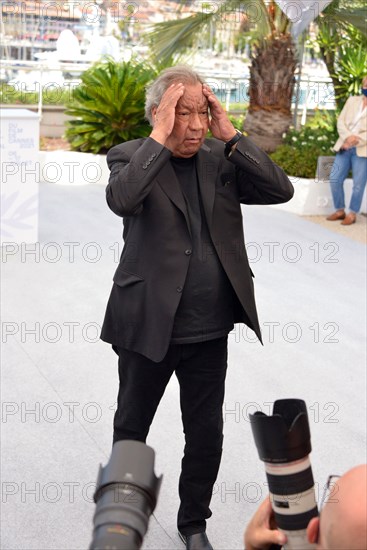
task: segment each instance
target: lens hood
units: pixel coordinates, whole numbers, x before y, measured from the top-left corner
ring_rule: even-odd
[[[250,416],[250,423],[260,459],[265,462],[272,463],[289,463],[303,458],[311,452],[311,438],[306,405],[304,401],[299,399],[282,399],[274,402],[273,411],[273,416],[268,416],[259,410]]]
[[[115,443],[112,449],[110,460],[105,467],[100,466],[94,497],[96,508],[93,521],[94,525],[93,538],[89,550],[100,550],[110,548],[117,548],[121,550],[139,550],[142,545],[144,536],[147,530],[150,516],[155,508],[162,479],[162,475],[158,478],[154,472],[154,462],[155,454],[152,448],[139,441],[129,440],[123,440]]]
[[[113,446],[109,462],[107,466],[100,468],[97,481],[94,501],[97,502],[100,494],[108,485],[115,484],[127,484],[130,486],[136,486],[140,491],[144,491],[151,500],[152,509],[155,508],[162,479],[162,475],[158,478],[154,472],[155,453],[153,449],[142,442],[131,440],[117,441]]]

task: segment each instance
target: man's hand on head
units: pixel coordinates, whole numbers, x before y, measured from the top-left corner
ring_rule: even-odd
[[[214,137],[223,141],[226,142],[232,139],[236,133],[236,130],[229,119],[227,114],[221,105],[218,99],[207,84],[203,84],[203,93],[208,100],[210,112],[210,120],[209,127]]]
[[[171,134],[175,123],[175,112],[176,106],[179,100],[184,94],[185,86],[181,83],[176,82],[169,86],[163,95],[160,104],[152,110],[153,125],[153,129],[150,135],[154,140],[164,145]]]

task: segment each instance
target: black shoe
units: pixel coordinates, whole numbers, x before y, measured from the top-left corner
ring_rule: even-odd
[[[213,550],[213,548],[209,541],[205,532],[202,532],[190,535],[184,535],[178,532],[179,536],[186,546],[186,550]]]

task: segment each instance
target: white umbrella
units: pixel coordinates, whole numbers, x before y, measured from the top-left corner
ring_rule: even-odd
[[[318,17],[323,10],[330,4],[332,0],[275,0],[276,3],[292,22],[292,36],[296,38],[307,28],[311,21]]]

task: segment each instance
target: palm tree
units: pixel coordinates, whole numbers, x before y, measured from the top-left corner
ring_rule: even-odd
[[[172,57],[177,52],[182,52],[195,45],[204,32],[208,31],[210,23],[228,20],[230,11],[243,14],[242,21],[247,20],[256,29],[255,39],[252,44],[249,90],[250,104],[243,128],[254,142],[267,151],[271,152],[281,143],[283,133],[287,131],[292,121],[291,106],[296,69],[298,62],[297,50],[291,34],[291,21],[280,9],[274,0],[267,1],[263,0],[256,1],[256,23],[249,16],[254,6],[253,0],[243,0],[236,2],[232,0],[223,0],[215,10],[206,10],[186,18],[157,24],[149,36],[154,53],[161,61]],[[348,5],[346,10],[342,0],[333,0],[338,4],[337,9],[333,10],[333,18],[347,21],[353,16],[352,24],[359,24],[362,31],[365,14],[362,9],[349,6],[351,0],[344,0]]]
[[[340,111],[349,95],[358,95],[363,78],[367,73],[367,35],[366,31],[367,27],[366,18],[365,0],[334,0],[317,20],[318,28],[317,41],[319,45],[322,59],[326,65],[334,87],[337,109]],[[355,13],[350,15],[343,20],[340,16],[342,9],[346,10],[352,6],[352,1]]]
[[[244,124],[244,129],[254,142],[266,151],[271,152],[282,142],[282,136],[289,128],[292,121],[291,106],[295,80],[294,76],[297,65],[297,51],[290,32],[291,22],[278,7],[273,0],[265,9],[266,15],[263,22],[263,28],[252,46],[249,89],[249,107]]]

